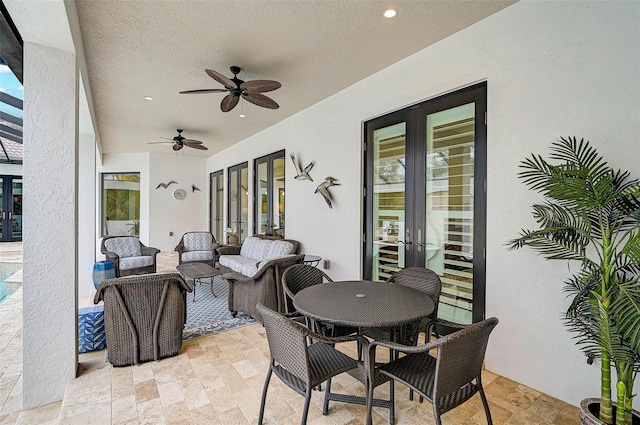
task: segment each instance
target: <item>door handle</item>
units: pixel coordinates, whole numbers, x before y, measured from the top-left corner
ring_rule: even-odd
[[[6,212],[3,211],[2,214],[2,220],[6,219]]]
[[[418,252],[422,252],[422,247],[426,246],[424,245],[426,244],[422,243],[422,229],[418,229],[417,234],[417,241],[416,245],[418,248]]]
[[[8,212],[8,219],[11,220],[12,218],[12,212],[10,212],[12,211]]]

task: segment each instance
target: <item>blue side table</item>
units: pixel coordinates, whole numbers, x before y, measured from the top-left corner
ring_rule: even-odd
[[[93,269],[93,282],[96,289],[97,289],[100,283],[105,280],[115,278],[115,269],[114,265],[112,261],[107,260],[95,263]]]

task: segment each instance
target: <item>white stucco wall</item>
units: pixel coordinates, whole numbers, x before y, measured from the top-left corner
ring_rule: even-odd
[[[96,205],[95,200],[97,195],[96,188],[96,148],[94,135],[80,135],[79,139],[78,160],[79,169],[78,190],[78,295],[82,297],[92,295],[95,291],[92,275],[92,266],[96,259],[93,248],[95,244],[95,229]]]
[[[149,188],[150,222],[150,245],[165,251],[173,251],[183,234],[188,231],[209,230],[209,225],[207,220],[209,205],[209,186],[205,159],[173,154],[152,154],[149,170],[150,174]],[[187,194],[185,200],[178,200],[173,197],[175,189],[184,189]],[[172,180],[176,182],[165,189],[161,187],[156,189],[159,183],[167,183]],[[192,185],[197,187],[200,191],[193,191]],[[173,236],[169,236],[169,232],[173,232]]]
[[[75,377],[77,360],[77,267],[77,93],[78,87],[75,54],[45,46],[24,42],[24,78],[31,83],[25,85],[24,130],[24,155],[23,270],[23,404],[25,410],[62,399],[67,382]]]
[[[613,166],[631,170],[634,176],[640,175],[640,44],[640,2],[546,2],[522,1],[380,72],[207,160],[208,173],[246,160],[250,161],[260,156],[284,148],[307,161],[316,160],[311,176],[318,182],[296,181],[291,161],[287,160],[287,237],[302,241],[304,252],[316,254],[332,261],[328,273],[335,279],[357,278],[361,275],[362,183],[362,121],[481,80],[488,81],[487,316],[496,316],[501,320],[491,339],[486,365],[488,369],[575,405],[584,397],[599,395],[599,365],[588,366],[559,319],[566,306],[561,286],[567,271],[566,264],[545,262],[530,250],[507,252],[504,243],[517,235],[520,228],[534,225],[529,207],[536,199],[517,179],[517,165],[529,152],[546,153],[553,139],[573,135],[591,140]],[[336,177],[343,186],[332,188],[336,203],[330,211],[319,196],[312,193],[326,175]]]
[[[101,173],[124,172],[140,172],[140,239],[145,245],[155,247],[163,251],[173,251],[184,232],[199,230],[208,230],[208,196],[209,186],[205,159],[172,154],[104,154],[102,158],[103,162],[99,168]],[[180,201],[175,199],[173,195],[177,188],[183,188],[187,193],[186,199]],[[100,229],[98,229],[96,253],[98,259],[105,258],[100,252]],[[159,183],[167,183],[172,180],[178,183],[165,188],[156,188]],[[98,196],[97,203],[97,210],[100,215],[100,200]],[[191,187],[192,184],[201,190],[194,192]],[[173,236],[169,236],[169,232],[173,232]]]

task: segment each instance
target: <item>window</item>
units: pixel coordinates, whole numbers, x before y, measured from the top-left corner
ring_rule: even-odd
[[[223,169],[210,174],[210,230],[217,241],[223,241],[224,236],[223,231],[223,193],[224,189],[223,182]]]
[[[102,173],[102,236],[123,236],[128,235],[135,236],[139,236],[140,214],[140,173]]]

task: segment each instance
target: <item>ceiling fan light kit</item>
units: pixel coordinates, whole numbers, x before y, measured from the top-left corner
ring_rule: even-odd
[[[210,69],[205,69],[205,72],[212,78],[224,86],[224,89],[204,89],[181,91],[180,94],[194,94],[217,93],[229,92],[222,100],[220,105],[222,112],[229,112],[236,106],[241,98],[258,106],[270,109],[278,109],[279,105],[272,99],[261,93],[272,91],[281,87],[281,82],[270,80],[261,80],[243,81],[236,76],[242,69],[237,66],[231,66],[230,70],[234,78],[229,78],[218,72]]]

